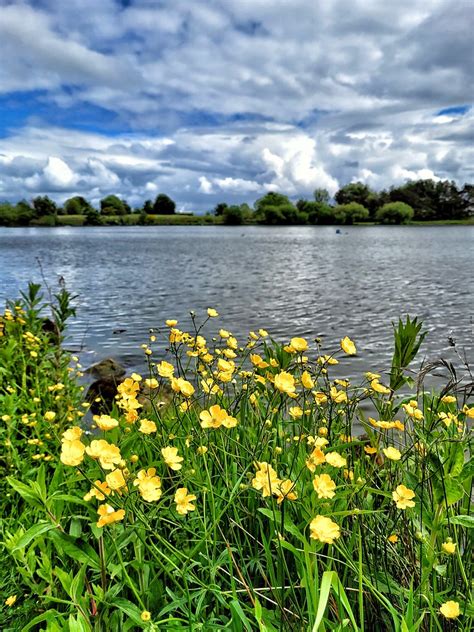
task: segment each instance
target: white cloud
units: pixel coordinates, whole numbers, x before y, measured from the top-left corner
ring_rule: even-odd
[[[13,101],[9,108],[22,109],[16,91],[27,91],[32,116],[3,133],[0,161],[0,195],[13,199],[24,196],[25,183],[31,194],[48,193],[59,198],[77,192],[95,199],[115,191],[135,204],[161,191],[171,194],[181,208],[204,209],[225,198],[229,203],[249,201],[267,190],[278,190],[297,198],[323,186],[333,193],[341,184],[360,179],[379,189],[410,177],[450,178],[462,183],[473,179],[473,113],[436,115],[441,110],[472,102],[472,40],[469,26],[471,7],[463,0],[400,0],[396,3],[383,3],[378,0],[334,0],[326,3],[303,0],[209,0],[206,4],[180,0],[167,3],[82,0],[26,2],[0,3],[0,36],[2,43],[0,92]],[[105,133],[80,131],[76,127],[89,124]],[[63,123],[53,124],[53,108]],[[108,126],[124,132],[110,136]]]

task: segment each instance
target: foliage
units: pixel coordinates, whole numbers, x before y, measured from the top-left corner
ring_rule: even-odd
[[[176,204],[168,195],[161,193],[156,197],[153,207],[153,213],[159,215],[173,215],[176,211]]]
[[[47,216],[55,216],[57,213],[57,207],[54,201],[47,196],[38,196],[33,199],[32,203],[34,211],[34,217],[39,218]]]
[[[398,391],[424,337],[417,319],[398,323],[391,374],[370,373],[351,381],[331,376],[334,364],[357,352],[355,344],[345,336],[338,347],[325,349],[298,336],[281,346],[262,329],[241,341],[222,328],[212,344],[204,338],[203,324],[194,319],[190,333],[178,330],[176,320],[154,330],[143,349],[150,373],[146,379],[134,373],[121,384],[113,412],[87,420],[79,384],[81,365],[61,347],[67,318],[73,314],[71,298],[63,287],[52,298],[51,326],[45,327],[44,311],[51,309],[33,284],[21,300],[9,304],[0,322],[0,438],[6,449],[3,456],[1,545],[4,560],[0,578],[5,603],[0,610],[0,623],[3,630],[197,630],[274,631],[363,630],[426,631],[451,629],[449,615],[465,630],[473,629],[474,611],[469,602],[473,564],[471,501],[472,466],[469,421],[474,411],[463,388],[441,395],[419,389],[416,396]],[[218,318],[216,310],[208,309],[208,318]],[[156,351],[169,348],[169,356]]]
[[[68,215],[87,215],[91,214],[94,210],[92,206],[87,199],[81,196],[74,196],[74,197],[67,199],[64,203],[63,211]]]
[[[413,210],[409,205],[402,202],[392,202],[383,205],[380,209],[378,209],[375,216],[376,220],[384,224],[401,224],[406,223],[412,219],[414,214]]]
[[[122,200],[115,195],[108,195],[100,201],[101,213],[102,215],[113,216],[119,216],[127,214],[127,209],[123,200]]]
[[[337,224],[352,224],[355,222],[360,222],[369,219],[369,210],[362,205],[356,202],[349,202],[351,203],[341,204],[334,208],[334,216]]]
[[[243,216],[241,208],[236,205],[231,206],[226,206],[222,214],[224,224],[233,225],[239,225],[243,223]]]
[[[378,205],[378,197],[377,193],[371,190],[369,186],[361,182],[354,182],[356,183],[351,183],[344,186],[336,193],[335,198],[336,202],[340,205],[346,205],[354,202],[359,204],[365,208],[368,208],[372,217]]]

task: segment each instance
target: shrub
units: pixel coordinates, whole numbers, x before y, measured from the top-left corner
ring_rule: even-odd
[[[384,224],[401,224],[409,222],[413,218],[414,212],[412,207],[402,202],[393,202],[383,205],[376,213],[376,220]]]

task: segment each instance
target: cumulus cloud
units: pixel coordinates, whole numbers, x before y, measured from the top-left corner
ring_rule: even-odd
[[[177,0],[169,3],[82,0],[0,3],[0,36],[2,40],[0,88],[8,123],[1,124],[0,195],[12,199],[35,193],[48,193],[58,198],[78,193],[95,199],[114,191],[136,204],[164,190],[183,208],[206,210],[224,199],[230,203],[252,201],[270,189],[295,197],[309,195],[315,187],[325,187],[333,194],[341,184],[359,179],[379,189],[412,177],[454,178],[459,184],[473,179],[473,111],[466,107],[472,102],[472,5],[465,0],[401,0],[392,4],[373,0],[338,0],[309,3],[305,0],[210,0],[205,3]]]

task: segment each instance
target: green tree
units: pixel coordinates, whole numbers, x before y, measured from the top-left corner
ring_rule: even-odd
[[[82,196],[74,196],[74,197],[67,199],[64,204],[64,210],[67,215],[85,215],[89,212],[92,207],[88,200]]]
[[[105,197],[100,201],[101,213],[102,215],[111,216],[117,215],[121,216],[126,214],[126,208],[123,201],[115,195],[112,194]]]
[[[370,217],[373,217],[380,203],[378,194],[372,190],[369,186],[361,182],[357,182],[353,183],[350,183],[344,186],[335,194],[335,199],[339,206],[354,202],[359,204],[369,210]]]
[[[324,203],[324,204],[328,205],[330,198],[329,192],[326,189],[322,188],[316,188],[313,193],[314,201],[318,203]]]
[[[34,212],[35,218],[38,218],[51,215],[51,216],[55,216],[57,213],[57,207],[54,201],[47,196],[36,196],[32,201]]]
[[[224,224],[231,225],[239,225],[243,223],[243,215],[241,207],[236,205],[231,206],[226,206],[223,213],[223,218]]]
[[[340,204],[334,208],[334,215],[336,223],[345,224],[352,224],[355,222],[366,221],[369,217],[369,210],[362,205],[356,202],[352,202],[345,204]]]
[[[402,202],[392,202],[383,205],[376,213],[376,220],[384,224],[399,224],[406,223],[413,218],[414,212],[412,207]]]
[[[213,212],[215,216],[220,216],[224,215],[225,210],[229,207],[228,206],[226,203],[222,202],[216,205]]]
[[[157,195],[154,203],[153,210],[154,214],[161,215],[166,215],[175,214],[176,208],[176,204],[168,195],[161,193]]]
[[[146,200],[143,206],[143,212],[147,214],[153,214],[153,203],[150,199]]]

